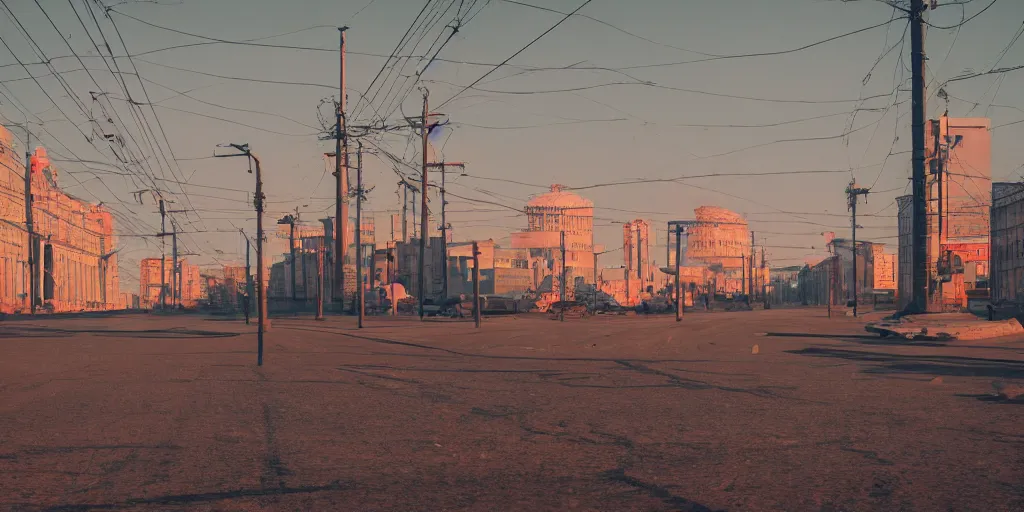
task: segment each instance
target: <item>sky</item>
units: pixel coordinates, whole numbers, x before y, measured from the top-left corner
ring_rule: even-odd
[[[466,162],[465,175],[454,171],[448,176],[449,218],[456,240],[492,238],[507,245],[509,232],[525,228],[522,205],[557,182],[596,202],[596,242],[611,249],[622,245],[622,221],[649,219],[659,235],[654,257],[664,264],[665,221],[691,218],[698,205],[720,205],[745,215],[773,265],[793,265],[824,251],[824,231],[848,237],[850,224],[844,190],[852,179],[873,191],[859,208],[858,238],[896,245],[896,197],[910,190],[910,35],[901,13],[880,1],[790,0],[592,1],[560,23],[585,0],[297,0],[290,2],[259,0],[105,1],[108,18],[95,0],[3,0],[0,15],[0,44],[0,118],[5,124],[25,122],[57,159],[66,191],[117,211],[122,291],[135,290],[140,258],[159,256],[158,233],[160,220],[152,194],[132,194],[157,183],[174,213],[189,260],[211,268],[244,261],[245,241],[236,231],[256,232],[250,192],[255,182],[242,158],[211,158],[218,143],[247,142],[263,163],[268,227],[295,207],[309,224],[333,212],[333,181],[322,153],[334,150],[317,113],[329,117],[338,89],[338,26],[348,26],[346,62],[349,124],[385,124],[393,129],[367,136],[364,163],[367,204],[381,237],[390,235],[389,215],[399,210],[398,172],[414,177],[412,168],[394,163],[378,147],[416,167],[420,159],[418,135],[400,125],[422,110],[423,87],[444,125],[431,135],[430,159]],[[951,78],[1024,65],[1024,1],[974,0],[928,13],[928,115],[992,118],[992,174],[995,181],[1019,181],[1024,167],[1024,119],[1023,69],[945,83]],[[388,59],[408,31],[412,35],[396,54],[414,58]],[[619,255],[602,256],[602,265],[619,265]],[[126,153],[140,163],[119,164]],[[98,132],[119,136],[109,143]],[[138,106],[128,104],[124,86]],[[949,100],[935,97],[941,86]]]

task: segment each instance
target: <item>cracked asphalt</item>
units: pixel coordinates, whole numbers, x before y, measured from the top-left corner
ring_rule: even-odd
[[[569,510],[1024,511],[1024,403],[994,396],[992,381],[1024,383],[1024,339],[912,343],[869,336],[853,318],[826,318],[823,309],[792,310],[688,314],[680,324],[669,317],[602,317],[553,321],[541,316],[487,318],[480,330],[466,323],[371,317],[359,331],[351,318],[277,319],[266,337],[265,365],[255,367],[255,328],[237,321],[198,316],[133,315],[0,321],[0,510]]]

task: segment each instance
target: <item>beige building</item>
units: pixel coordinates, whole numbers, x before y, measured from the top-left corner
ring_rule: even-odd
[[[13,133],[0,126],[0,313],[23,313],[29,311],[31,282],[36,284],[36,304],[41,312],[64,312],[107,310],[123,307],[120,292],[113,218],[108,210],[67,194],[59,187],[59,170],[51,164],[44,147],[36,148],[31,158],[31,177],[33,230],[35,234],[33,246],[35,272],[30,274],[28,260],[29,242],[25,211],[25,173],[23,155],[15,149]]]
[[[926,124],[926,155],[929,171],[927,178],[927,261],[929,309],[934,311],[957,310],[967,307],[967,295],[983,291],[989,275],[990,241],[990,211],[992,204],[990,119],[984,118],[952,118],[943,116]],[[912,298],[912,198],[898,198],[900,249],[899,305],[906,306]]]
[[[178,258],[178,274],[176,282],[173,275],[174,263],[172,258],[163,259],[163,283],[161,279],[161,258],[146,258],[140,261],[140,309],[157,309],[161,307],[161,283],[164,287],[163,291],[167,308],[177,305],[186,308],[196,308],[200,301],[208,298],[202,293],[206,283],[202,277],[198,266],[189,264],[185,259]]]
[[[544,282],[551,282],[551,293],[561,290],[560,276],[564,264],[567,283],[567,299],[573,295],[577,278],[582,278],[585,283],[594,283],[594,248],[593,225],[594,207],[593,202],[567,190],[561,185],[551,185],[550,191],[531,199],[525,207],[528,223],[526,231],[511,233],[511,248],[529,250],[530,267],[533,271],[533,289],[543,291],[548,287]],[[565,249],[565,261],[562,261],[563,236]]]

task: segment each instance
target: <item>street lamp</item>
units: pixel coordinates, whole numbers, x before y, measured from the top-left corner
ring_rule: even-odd
[[[269,329],[270,323],[267,317],[267,307],[266,291],[264,283],[263,246],[264,235],[262,221],[262,215],[264,208],[264,196],[262,191],[261,167],[259,158],[251,152],[248,143],[238,144],[231,143],[227,144],[220,144],[216,147],[233,148],[240,153],[221,155],[214,154],[215,157],[244,157],[248,158],[250,165],[248,172],[253,173],[252,168],[255,164],[255,175],[256,179],[254,201],[254,207],[257,218],[257,239],[256,244],[257,266],[258,316],[258,357],[257,362],[258,366],[262,366],[263,358],[263,342],[264,332]]]

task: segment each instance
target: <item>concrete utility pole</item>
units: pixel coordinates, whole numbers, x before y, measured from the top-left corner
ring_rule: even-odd
[[[361,141],[357,141],[358,147],[356,155],[357,167],[356,208],[355,242],[356,270],[356,277],[358,328],[362,329],[365,311],[365,291],[363,283],[363,255],[361,213],[361,208],[364,192],[362,184],[362,145]]]
[[[428,111],[429,91],[424,88],[423,99],[423,106],[421,122],[422,161],[421,178],[421,219],[418,270],[418,288],[419,314],[421,321],[424,316],[425,286],[425,256],[429,235],[427,223],[428,161],[429,109]]]
[[[345,32],[349,27],[339,27],[339,99],[336,115],[335,153],[336,201],[335,209],[336,227],[334,263],[335,276],[334,283],[335,292],[332,296],[335,302],[339,302],[339,310],[344,313],[344,263],[346,247],[345,234],[347,230],[348,208],[347,200],[348,194],[348,152],[347,129],[345,112],[346,106],[346,87],[345,62],[346,50]]]
[[[852,213],[851,220],[852,256],[852,262],[853,278],[851,287],[851,291],[853,304],[853,316],[857,317],[858,296],[857,295],[857,245],[856,232],[857,226],[856,211],[858,196],[862,195],[866,196],[869,192],[869,189],[856,187],[855,181],[851,181],[846,190],[848,198],[848,206]]]
[[[250,165],[255,165],[255,175],[256,181],[254,199],[254,206],[257,222],[257,241],[256,245],[257,263],[258,320],[258,349],[257,362],[258,366],[262,366],[263,360],[263,345],[264,332],[270,329],[270,323],[267,317],[267,299],[264,279],[263,246],[264,237],[262,216],[264,209],[264,202],[265,198],[262,191],[263,186],[260,159],[251,152],[247,143],[239,144],[230,143],[219,147],[231,147],[239,151],[239,154],[219,155],[214,155],[220,157],[233,157],[244,156],[248,158]]]
[[[446,207],[447,203],[445,199],[446,167],[457,167],[465,170],[465,164],[461,162],[446,162],[428,163],[428,167],[440,168],[441,172],[441,185],[440,189],[441,209],[441,222],[440,229],[442,236],[441,244],[444,261],[442,272],[442,300],[448,299],[448,282],[449,278],[447,258],[447,233],[450,228],[446,220]]]
[[[479,257],[480,253],[478,248],[478,244],[475,240],[472,244],[473,258],[473,271],[472,275],[473,281],[473,293],[474,297],[473,302],[473,311],[475,327],[479,329],[481,320],[481,306],[479,280]]]
[[[35,235],[34,230],[32,205],[33,201],[32,186],[31,157],[31,134],[28,129],[27,121],[25,125],[26,137],[25,166],[24,176],[25,198],[26,232],[27,230],[27,262],[29,270],[29,296],[28,294],[30,314],[34,316],[36,308],[36,300],[38,295],[37,286],[37,265],[35,259]]]
[[[681,288],[681,278],[680,274],[681,266],[681,238],[682,226],[676,226],[676,249],[675,266],[674,287],[676,294],[676,320],[677,322],[682,320],[684,309],[685,294]]]
[[[926,6],[923,0],[911,0],[909,16],[911,38],[912,104],[912,196],[913,218],[912,241],[912,301],[909,309],[914,312],[924,312],[928,310],[927,233],[926,182],[925,159],[925,103],[926,99],[925,54],[924,42],[925,32],[925,21],[923,17]]]

